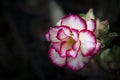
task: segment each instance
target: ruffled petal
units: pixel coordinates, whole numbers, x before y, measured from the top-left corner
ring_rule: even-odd
[[[72,69],[73,70],[77,70],[82,69],[90,62],[91,58],[90,56],[88,57],[81,56],[83,55],[79,52],[76,58],[72,58],[72,57],[67,58],[67,63],[66,63],[68,67]]]
[[[66,53],[68,57],[71,57],[76,58],[76,57],[78,53],[78,51],[71,49],[69,49],[69,51],[68,49]]]
[[[65,30],[61,29],[58,31],[57,38],[60,40],[64,39],[68,36],[67,35],[64,31]]]
[[[76,58],[77,55],[80,50],[80,42],[78,40],[76,43],[75,41],[75,45],[74,43],[71,50],[70,48],[67,52],[67,56],[69,56],[75,58]]]
[[[69,27],[65,26],[53,26],[55,27],[51,27],[47,33],[46,36],[48,40],[52,42],[57,42],[61,40],[58,40],[64,36],[65,38],[65,36],[69,36],[71,33],[71,31]],[[49,32],[49,36],[48,34]],[[60,33],[61,32],[63,33]]]
[[[60,57],[58,53],[55,49],[51,47],[49,51],[49,56],[52,62],[59,66],[64,66],[66,61],[65,62],[66,58]]]
[[[60,41],[61,40],[69,36],[71,36],[71,29],[67,26],[59,26],[60,30],[59,29],[57,33],[57,37]]]
[[[72,46],[73,50],[75,50],[79,51],[80,49],[81,44],[80,41],[76,41]]]
[[[96,38],[93,32],[92,32],[88,30],[82,30],[80,33],[79,38],[81,42],[81,51],[84,57],[85,56],[91,56],[93,51],[94,51],[94,50],[96,46]]]
[[[51,44],[51,45],[56,51],[60,53],[60,47],[62,43],[63,42],[55,42]]]
[[[56,27],[51,27],[49,30],[49,40],[52,42],[58,42],[59,41],[56,36],[57,36],[57,34],[60,29],[59,27],[55,26]]]
[[[78,41],[79,33],[79,31],[75,29],[71,29],[71,33],[72,31],[71,36],[75,41]]]
[[[87,30],[93,31],[94,32],[96,28],[96,21],[92,19],[90,20],[89,20],[85,23],[87,23]]]
[[[87,29],[87,25],[84,19],[83,19],[78,15],[69,14],[69,15],[63,18],[62,17],[61,25],[69,26],[70,27],[76,29],[80,31],[80,30]],[[59,21],[59,23],[60,23],[60,22]]]
[[[96,47],[92,55],[96,55],[100,50],[101,48],[101,44],[98,40],[96,46]]]
[[[72,47],[65,41],[63,41],[60,47],[60,56],[62,57],[66,57],[67,55],[66,54],[67,50],[68,50]]]

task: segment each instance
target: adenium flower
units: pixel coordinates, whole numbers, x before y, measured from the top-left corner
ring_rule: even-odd
[[[49,56],[52,62],[59,66],[66,66],[72,69],[72,70],[76,70],[83,69],[90,61],[92,57],[93,56],[97,54],[101,47],[101,44],[97,39],[94,33],[94,32],[96,28],[96,21],[92,19],[86,20],[78,15],[74,14],[70,14],[60,19],[56,26],[51,27],[47,33],[46,34],[46,39],[51,43],[49,51]]]

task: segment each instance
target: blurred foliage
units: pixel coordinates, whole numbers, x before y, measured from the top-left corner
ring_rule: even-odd
[[[119,35],[117,33],[113,32],[109,33],[108,33],[102,36],[100,36],[101,38],[99,39],[102,39],[101,42],[102,40],[102,44],[103,46],[101,50],[98,55],[95,56],[94,59],[95,60],[97,65],[98,65],[98,67],[102,68],[100,69],[106,72],[110,72],[113,73],[111,72],[120,73],[119,69],[120,71],[120,62],[119,64],[120,60],[120,57],[119,59],[120,55],[120,46],[114,45],[111,47],[109,47],[109,45],[113,39],[117,37]]]

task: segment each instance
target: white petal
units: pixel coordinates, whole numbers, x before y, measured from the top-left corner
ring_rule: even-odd
[[[80,41],[76,41],[78,42],[75,42],[72,46],[73,49],[79,51],[80,49],[81,44]]]
[[[49,38],[51,42],[58,42],[59,41],[56,36],[57,36],[58,30],[60,30],[60,28],[58,27],[51,27],[49,31]]]
[[[69,36],[70,36],[71,32],[71,31],[70,27],[66,26],[60,26],[63,30],[66,35]]]
[[[72,47],[65,41],[63,42],[62,43],[60,47],[60,56],[64,57],[68,56],[66,55],[67,51],[68,50]]]
[[[55,42],[50,45],[56,50],[56,51],[60,53],[60,47],[62,42]]]
[[[79,38],[81,42],[81,51],[84,57],[85,56],[91,56],[93,51],[94,51],[94,50],[96,46],[96,38],[93,32],[86,30],[82,30],[80,33]]]
[[[64,31],[65,30],[61,29],[58,31],[57,38],[60,40],[65,39],[67,36]]]
[[[91,58],[92,57],[87,57],[81,56],[83,55],[79,52],[76,58],[72,58],[71,56],[71,58],[67,58],[67,66],[73,70],[77,70],[82,69],[90,62]]]
[[[67,36],[71,36],[71,29],[67,26],[59,26],[60,29],[58,30],[57,35],[56,37],[60,40],[61,40],[67,37]]]
[[[67,56],[71,57],[76,58],[76,57],[78,53],[78,51],[71,49],[67,51]]]
[[[65,64],[65,62],[66,58],[60,57],[58,53],[54,48],[50,48],[49,52],[49,56],[52,62],[59,66],[64,66]]]
[[[94,32],[96,28],[96,22],[95,21],[91,19],[92,20],[87,21],[87,30],[93,31]]]
[[[79,38],[78,34],[79,36],[79,31],[74,29],[71,29],[72,33],[71,35],[74,40],[77,41],[78,41],[78,36]]]
[[[85,20],[81,18],[81,17],[77,15],[69,14],[69,15],[63,18],[61,24],[62,25],[68,26],[75,29],[79,30],[79,31],[87,28],[87,26]]]
[[[74,42],[76,43],[72,45],[71,50],[70,48],[67,52],[67,56],[69,56],[75,58],[76,58],[77,55],[80,50],[80,42],[78,41],[76,42]]]

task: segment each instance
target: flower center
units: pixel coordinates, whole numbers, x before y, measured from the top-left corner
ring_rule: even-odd
[[[75,42],[71,37],[68,37],[66,40],[66,46],[69,50]]]
[[[76,42],[71,38],[69,38],[68,43],[72,45],[73,44]]]

